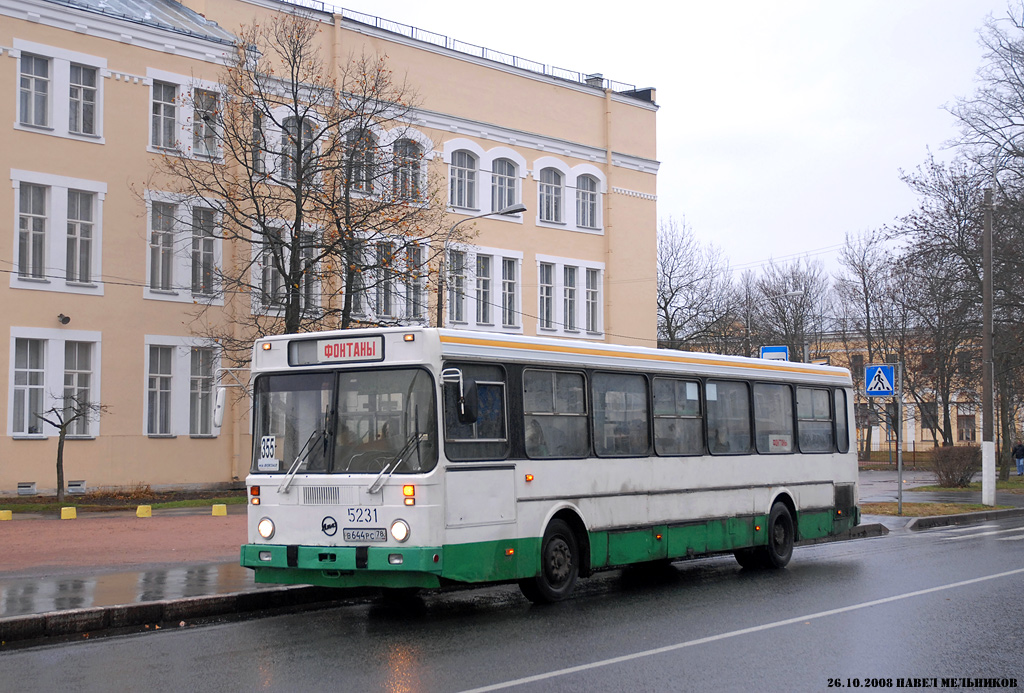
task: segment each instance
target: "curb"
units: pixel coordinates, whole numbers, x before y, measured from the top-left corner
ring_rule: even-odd
[[[944,526],[968,524],[1002,518],[1024,516],[1024,508],[1012,508],[1000,510],[982,511],[954,515],[936,516],[914,518],[907,523],[906,528],[912,531],[916,531]]]
[[[334,589],[308,586],[289,586],[252,591],[123,605],[96,607],[0,618],[0,649],[13,643],[65,636],[78,635],[123,628],[132,628],[152,625],[160,627],[181,627],[187,619],[193,620],[231,614],[240,614],[279,608],[303,606],[363,598],[373,592],[362,590],[347,590],[343,596]]]
[[[885,525],[878,523],[867,524],[859,525],[838,535],[802,540],[795,542],[795,546],[806,546],[825,543],[872,537],[883,536],[888,534],[889,530]]]

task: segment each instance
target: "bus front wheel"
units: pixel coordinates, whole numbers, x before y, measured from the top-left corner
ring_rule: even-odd
[[[772,506],[767,524],[768,541],[766,545],[736,551],[734,555],[739,563],[744,568],[784,568],[789,562],[792,555],[795,537],[795,525],[791,514],[788,508],[784,503],[778,502]]]
[[[534,577],[521,580],[519,586],[525,597],[534,603],[552,603],[566,599],[572,592],[579,575],[579,558],[578,543],[572,529],[564,521],[556,519],[547,526],[541,545],[541,564],[539,573]]]

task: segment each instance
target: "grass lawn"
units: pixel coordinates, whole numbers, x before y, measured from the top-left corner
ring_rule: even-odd
[[[82,512],[97,512],[133,509],[140,505],[150,505],[153,510],[188,507],[207,507],[216,504],[236,505],[246,503],[246,490],[232,491],[183,491],[155,492],[144,486],[121,491],[94,492],[82,495],[65,495],[65,502],[59,503],[55,496],[20,496],[0,498],[0,510],[10,510],[16,513],[59,513],[61,508],[73,507]]]
[[[989,506],[981,504],[953,503],[913,503],[903,502],[903,516],[912,517],[921,517],[949,515],[989,510],[1009,508],[1013,506]],[[881,502],[879,503],[864,503],[859,506],[862,514],[896,516],[898,507],[897,502]]]
[[[1018,477],[1014,470],[1007,481],[1002,481],[996,478],[996,490],[1020,494],[1024,494],[1024,477]],[[930,486],[917,486],[904,489],[907,491],[925,491],[938,492],[961,491],[982,491],[982,486],[981,482],[975,482],[966,487],[952,487],[948,488],[934,485]]]

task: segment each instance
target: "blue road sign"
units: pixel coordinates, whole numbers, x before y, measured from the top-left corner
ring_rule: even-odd
[[[764,359],[789,361],[789,357],[788,346],[762,346],[760,349],[760,358]]]
[[[882,365],[869,365],[865,367],[865,392],[867,396],[893,396],[895,393],[895,367],[892,363]]]

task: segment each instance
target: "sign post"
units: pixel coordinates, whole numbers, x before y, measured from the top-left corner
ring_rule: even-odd
[[[903,475],[902,452],[902,402],[903,396],[902,373],[902,363],[890,364],[869,365],[865,367],[865,394],[869,397],[891,397],[895,400],[896,408],[896,421],[889,423],[896,428],[898,483],[897,491],[898,513],[902,517],[902,491]]]

